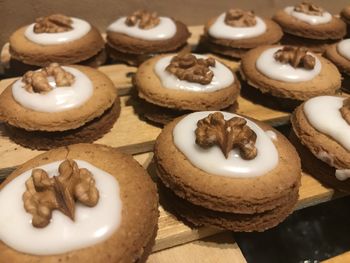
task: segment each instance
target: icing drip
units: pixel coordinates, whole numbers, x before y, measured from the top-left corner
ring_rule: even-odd
[[[87,22],[83,20],[76,18],[71,18],[73,22],[71,26],[73,29],[65,32],[55,33],[35,33],[34,30],[35,23],[28,26],[24,33],[25,37],[29,40],[35,43],[42,45],[55,45],[67,43],[75,40],[79,39],[87,34],[91,29],[91,25]]]
[[[257,156],[251,160],[246,160],[242,159],[237,149],[230,151],[227,160],[222,153],[220,147],[215,145],[207,149],[203,149],[195,143],[196,138],[195,133],[198,121],[208,116],[209,114],[214,112],[204,111],[206,112],[196,112],[188,115],[181,120],[175,127],[173,131],[173,138],[175,146],[181,151],[192,164],[202,170],[208,173],[220,176],[237,177],[244,177],[242,178],[261,176],[267,173],[277,166],[279,157],[275,146],[268,135],[255,123],[247,119],[247,125],[256,133],[257,137],[255,145],[257,149]],[[225,112],[221,112],[224,114],[225,120],[235,117],[242,117],[238,115]]]
[[[316,56],[309,52],[307,53],[315,58],[315,65],[313,69],[295,68],[289,64],[282,63],[277,61],[274,57],[275,52],[283,47],[274,47],[266,50],[261,53],[256,62],[256,67],[261,73],[270,78],[281,81],[290,82],[294,82],[292,83],[307,81],[312,79],[318,75],[321,71],[322,64]]]
[[[0,195],[0,209],[7,212],[0,213],[0,239],[7,245],[20,252],[37,255],[49,255],[60,254],[94,245],[105,240],[113,234],[120,224],[122,206],[119,191],[119,185],[115,178],[111,175],[87,162],[80,160],[76,160],[79,167],[86,168],[91,171],[96,182],[96,187],[99,189],[100,197],[99,201],[95,207],[87,207],[76,203],[76,209],[75,220],[74,222],[62,213],[55,210],[52,215],[51,223],[46,228],[36,228],[31,225],[31,215],[25,211],[23,206],[22,195],[25,190],[25,182],[31,175],[32,170],[28,170],[14,179],[1,190]],[[49,176],[57,174],[57,169],[62,160],[39,167],[48,172]]]
[[[154,27],[147,29],[140,29],[137,24],[133,26],[128,26],[125,22],[127,17],[122,17],[117,20],[107,27],[107,31],[117,32],[120,33],[125,34],[132,37],[140,39],[148,40],[152,41],[153,40],[164,40],[172,38],[176,33],[177,30],[176,25],[173,20],[167,17],[159,17],[160,21],[159,24]]]
[[[284,9],[284,10],[286,13],[301,21],[305,22],[311,25],[325,24],[326,23],[330,22],[332,19],[332,15],[328,12],[323,12],[322,15],[318,16],[319,15],[311,15],[300,12],[294,10],[294,6],[289,6]]]
[[[335,175],[338,180],[343,181],[348,180],[346,179],[350,178],[350,169],[345,169],[341,170],[337,169]]]
[[[350,60],[350,39],[345,39],[341,41],[337,44],[337,50],[339,54],[348,60]]]
[[[74,75],[75,79],[74,83],[70,86],[56,88],[56,84],[53,77],[48,77],[49,85],[55,88],[50,91],[42,94],[38,93],[31,93],[24,88],[25,84],[21,79],[17,80],[12,86],[12,94],[15,100],[24,107],[35,111],[44,112],[58,112],[81,106],[84,103],[92,96],[94,88],[90,79],[82,72],[72,67],[61,67],[66,71]]]
[[[234,76],[231,70],[217,60],[215,62],[215,67],[208,67],[213,73],[214,75],[210,83],[205,85],[198,83],[179,79],[174,75],[166,71],[166,67],[170,64],[171,61],[174,56],[170,55],[159,59],[156,63],[154,69],[155,73],[159,78],[164,88],[179,90],[198,92],[211,92],[222,89],[226,88],[232,84],[235,81]],[[206,59],[206,56],[196,54],[195,56],[198,58],[202,58]]]
[[[234,27],[230,26],[225,23],[225,19],[226,13],[224,13],[219,16],[211,26],[208,31],[209,35],[216,38],[229,39],[235,40],[248,38],[252,38],[260,35],[266,32],[266,25],[264,21],[259,17],[255,17],[256,19],[256,23],[254,26],[238,27]]]

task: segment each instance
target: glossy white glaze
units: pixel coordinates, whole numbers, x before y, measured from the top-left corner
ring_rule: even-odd
[[[17,80],[12,86],[12,94],[14,99],[25,108],[40,112],[60,112],[81,106],[83,104],[92,96],[94,88],[92,82],[87,75],[75,68],[63,66],[64,69],[74,75],[75,79],[74,83],[70,86],[64,87],[57,87],[53,77],[48,78],[50,85],[55,88],[46,93],[30,93],[24,88],[24,84],[21,79]]]
[[[274,131],[270,130],[268,130],[264,132],[273,140],[276,141],[277,139],[277,135]]]
[[[255,17],[257,22],[256,25],[252,26],[242,27],[233,27],[225,23],[225,19],[226,13],[224,13],[219,16],[211,26],[208,31],[209,35],[215,38],[225,39],[229,39],[234,40],[250,38],[258,36],[266,32],[266,25],[264,21],[259,17]]]
[[[176,33],[177,30],[175,22],[171,18],[165,17],[160,17],[160,23],[156,26],[152,28],[148,29],[143,29],[139,28],[137,24],[134,26],[129,26],[125,24],[126,17],[121,17],[114,22],[108,26],[107,31],[122,33],[132,37],[140,39],[153,41],[160,40],[164,40],[172,38]]]
[[[287,82],[291,82],[296,83],[310,80],[317,76],[321,71],[322,66],[320,60],[316,56],[309,52],[307,53],[315,57],[316,61],[314,69],[310,70],[302,68],[293,68],[290,64],[286,63],[282,63],[278,61],[274,58],[274,53],[284,47],[275,47],[264,50],[258,58],[256,62],[256,69],[266,76],[272,79]]]
[[[347,150],[350,151],[350,126],[345,119],[341,115],[340,109],[343,105],[343,102],[345,98],[333,96],[321,96],[310,99],[305,102],[303,109],[306,117],[311,125],[317,130],[322,133],[327,135],[336,141],[341,145]]]
[[[1,190],[0,195],[0,235],[0,240],[10,247],[20,252],[37,255],[49,255],[60,254],[94,245],[105,240],[115,232],[120,224],[121,218],[122,205],[119,192],[119,186],[115,177],[98,168],[87,162],[80,160],[75,160],[80,168],[88,168],[92,173],[96,182],[96,186],[99,191],[99,201],[95,207],[86,207],[76,202],[75,221],[56,210],[53,211],[52,218],[50,224],[44,228],[36,228],[32,226],[31,221],[32,216],[25,211],[22,199],[22,196],[26,189],[25,182],[31,175],[31,169],[25,172],[14,179]],[[40,166],[51,176],[58,174],[58,166],[63,160]]]
[[[346,39],[342,40],[338,43],[336,47],[337,47],[337,50],[339,54],[348,60],[350,60],[350,39]]]
[[[181,151],[192,164],[198,168],[206,172],[214,175],[232,177],[240,177],[244,178],[262,176],[269,172],[277,166],[279,158],[278,152],[270,137],[255,123],[247,119],[247,124],[257,135],[256,145],[257,151],[257,156],[251,160],[245,160],[241,158],[237,149],[232,150],[229,154],[227,160],[218,146],[213,146],[207,149],[203,149],[195,143],[195,130],[197,127],[197,121],[206,117],[214,111],[206,111],[192,113],[183,118],[175,127],[173,131],[173,138],[175,146]],[[226,120],[227,120],[233,117],[242,117],[233,113],[222,112]]]
[[[165,70],[168,65],[173,57],[173,55],[169,55],[162,58],[157,61],[155,65],[154,70],[156,74],[160,80],[164,88],[179,90],[197,92],[211,92],[222,89],[226,88],[232,84],[235,80],[234,76],[231,70],[217,60],[215,62],[215,67],[208,67],[213,71],[214,75],[212,81],[208,84],[204,85],[199,83],[182,80],[178,79],[174,74],[172,74]],[[198,58],[207,58],[209,57],[201,55],[193,54]]]
[[[325,24],[326,23],[330,22],[332,19],[332,15],[328,12],[323,12],[321,16],[305,14],[305,13],[295,11],[294,8],[294,6],[289,6],[284,9],[284,10],[286,13],[301,21],[305,22],[311,25]]]
[[[338,180],[343,181],[348,179],[349,177],[350,179],[350,169],[341,169],[343,170],[337,169],[335,175]]]
[[[71,17],[72,21],[73,21],[72,25],[73,29],[69,31],[57,33],[34,33],[34,27],[35,23],[28,26],[24,34],[27,39],[35,43],[42,45],[57,45],[62,44],[73,41],[79,39],[87,34],[91,29],[91,25],[87,22],[81,19]]]

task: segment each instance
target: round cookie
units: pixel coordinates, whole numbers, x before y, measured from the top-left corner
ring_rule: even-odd
[[[9,136],[22,145],[36,149],[45,149],[80,142],[91,142],[110,130],[118,116],[120,111],[120,104],[117,92],[111,80],[101,72],[95,69],[83,66],[69,66],[61,67],[57,64],[53,64],[39,71],[26,73],[21,79],[17,80],[4,90],[0,97],[0,118],[7,124],[10,131]],[[44,72],[53,71],[58,69],[62,74],[73,75],[74,79],[70,86],[66,83],[61,87],[52,88],[50,85],[49,91],[45,91],[29,92],[25,87],[42,87],[45,83],[58,86],[59,78],[52,82],[48,82],[52,72],[33,86],[22,81],[33,81],[34,79],[43,76],[34,75]]]
[[[158,197],[156,187],[147,173],[132,157],[107,146],[90,144],[78,144],[52,150],[36,157],[17,168],[0,186],[0,207],[11,206],[10,210],[3,210],[0,216],[1,224],[16,232],[16,240],[10,244],[14,239],[8,236],[10,231],[0,230],[0,253],[4,261],[12,263],[47,262],[144,262],[151,250],[157,229],[158,213]],[[83,207],[83,204],[72,204],[76,206],[74,222],[58,210],[53,211],[51,222],[45,227],[37,228],[32,225],[31,214],[26,212],[22,200],[22,195],[27,188],[21,185],[31,174],[31,169],[47,165],[45,170],[50,176],[58,174],[57,166],[65,160],[74,160],[79,168],[87,168],[92,174],[99,197],[97,204],[92,207]],[[7,220],[5,215],[11,215],[12,220]],[[56,165],[54,169],[49,169],[48,165]],[[88,227],[82,232],[84,225]],[[100,234],[92,235],[96,231]],[[6,189],[11,187],[11,191]]]
[[[350,165],[349,142],[347,132],[350,128],[348,115],[349,109],[349,101],[346,97],[328,96],[320,96],[311,99],[305,102],[296,109],[291,118],[293,129],[290,137],[300,154],[304,169],[322,182],[339,190],[346,191],[350,191],[349,169]],[[322,115],[322,119],[317,117]]]
[[[201,55],[183,54],[173,55],[159,55],[143,63],[138,69],[134,77],[133,82],[138,92],[139,97],[149,103],[160,107],[178,111],[188,111],[211,110],[217,110],[227,108],[234,104],[239,94],[240,89],[240,85],[237,79],[230,69],[220,62],[212,58]],[[183,63],[188,60],[190,65],[182,68],[176,64],[180,59]],[[205,78],[206,74],[211,74],[212,78],[207,80],[205,84],[198,83]],[[199,63],[210,63],[207,61],[211,61],[212,65],[199,65]],[[202,71],[198,74],[194,72],[196,70],[203,70],[208,73],[203,73]],[[148,111],[144,116],[151,115]],[[182,76],[175,74],[185,74]]]
[[[340,18],[333,16],[322,8],[308,2],[302,2],[294,6],[289,6],[276,12],[272,19],[278,23],[282,28],[286,35],[282,40],[282,44],[304,46],[315,52],[323,53],[327,44],[344,37],[346,33],[346,25]]]
[[[255,16],[253,12],[249,12],[238,9],[231,9],[227,12],[222,14],[218,17],[209,20],[205,26],[203,35],[201,38],[200,44],[204,48],[214,53],[234,58],[239,58],[250,49],[263,45],[276,44],[282,37],[283,33],[280,27],[276,23],[269,19],[262,18]]]
[[[350,6],[345,6],[347,7],[343,8],[340,14],[341,18],[344,20],[347,25],[347,34],[349,37],[349,33],[350,29],[349,31],[350,17]]]
[[[64,64],[72,64],[84,62],[89,60],[90,64],[93,57],[101,61],[104,46],[104,42],[100,33],[96,28],[85,21],[80,19],[68,17],[61,15],[53,15],[46,17],[37,19],[36,23],[22,27],[14,32],[10,37],[10,52],[12,59],[16,60],[25,64],[37,66],[46,66],[53,62]],[[38,24],[38,33],[35,32],[35,28]],[[69,31],[62,31],[67,29]],[[71,22],[66,22],[70,20]]]
[[[219,146],[208,143],[205,148],[197,142],[202,140],[200,133],[197,128],[204,124],[210,124],[204,130],[209,138],[228,138],[225,132],[221,135],[213,135],[211,128],[222,123],[222,117],[210,115],[215,112],[196,112],[177,119],[166,125],[156,141],[154,159],[158,175],[165,186],[178,197],[176,207],[181,208],[179,214],[197,225],[202,224],[215,226],[236,231],[261,231],[274,226],[283,220],[292,211],[297,199],[301,173],[299,157],[287,139],[268,125],[250,120],[244,119],[249,123],[242,128],[242,132],[249,134],[247,126],[256,133],[257,155],[248,161],[243,159],[242,148],[238,151],[236,147],[240,142],[252,151],[252,145],[247,140],[248,136],[243,138],[234,131],[239,126],[223,127],[221,131],[232,132],[240,139],[228,153],[228,159],[225,159],[224,155]],[[239,115],[223,112],[226,122],[233,117],[243,120]],[[221,113],[216,111],[215,115]]]
[[[190,34],[186,25],[179,21],[166,17],[158,17],[156,13],[152,13],[142,10],[140,10],[127,17],[122,17],[112,23],[107,29],[107,41],[109,53],[113,59],[125,62],[131,65],[138,65],[156,54],[174,52],[184,48],[190,51],[189,46],[185,47]]]
[[[274,99],[278,105],[287,102],[287,105],[293,104],[294,106],[306,99],[320,95],[335,94],[341,86],[341,76],[336,67],[328,60],[318,55],[308,52],[306,49],[286,46],[262,46],[250,51],[242,58],[240,72],[242,77],[253,90],[257,90],[263,95],[268,94],[268,100]],[[260,101],[264,104],[264,96],[261,96]]]

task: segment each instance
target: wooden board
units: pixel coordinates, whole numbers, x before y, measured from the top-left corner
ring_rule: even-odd
[[[346,252],[342,254],[332,258],[328,259],[324,261],[321,262],[324,263],[349,263],[350,261],[350,251],[349,251],[347,252]]]
[[[135,112],[134,107],[138,102],[130,95],[132,90],[130,74],[135,72],[136,68],[118,64],[100,67],[99,69],[111,78],[121,96],[122,105],[121,114],[114,126],[112,130],[97,142],[115,147],[123,151],[131,154],[147,169],[151,162],[153,144],[161,129],[142,120],[139,117]],[[153,251],[159,251],[221,232],[219,229],[206,227],[194,229],[184,224],[166,211],[160,205],[159,231]],[[33,151],[17,145],[10,141],[5,132],[2,124],[0,122],[0,178],[8,175],[16,166],[25,161],[30,159],[40,153],[40,151]],[[300,197],[297,208],[298,209],[313,205],[329,200],[337,195],[333,190],[322,186],[319,182],[308,175],[303,174],[302,179],[302,186],[300,190]],[[282,112],[273,110],[251,102],[241,97],[239,99],[239,113],[273,124],[286,123],[289,119],[289,114]],[[157,253],[158,256],[151,257],[149,262],[160,262],[165,258],[190,251],[201,253],[205,250],[210,260],[210,254],[217,255],[211,248],[203,248],[198,242],[190,244]],[[1,92],[16,79],[6,79],[0,81],[0,92]],[[202,28],[200,27],[191,28],[193,33],[191,43],[195,42]],[[236,71],[238,63],[230,61],[223,61]],[[234,246],[232,251],[227,253],[233,257],[232,253],[239,250]],[[243,262],[238,254],[237,261],[233,260],[229,262]],[[177,263],[181,261],[179,256]]]

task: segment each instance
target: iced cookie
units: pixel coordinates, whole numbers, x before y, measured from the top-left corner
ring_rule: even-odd
[[[117,92],[111,80],[98,70],[83,66],[61,66],[55,62],[46,67],[37,71],[30,71],[7,87],[0,96],[0,120],[6,123],[7,135],[18,144],[34,149],[48,149],[80,142],[91,142],[101,137],[111,129],[119,114],[120,106]]]
[[[186,46],[190,34],[185,24],[172,18],[159,16],[154,12],[150,12],[143,10],[139,10],[126,17],[122,17],[113,22],[107,29],[107,43],[109,54],[114,60],[126,62],[131,65],[138,65],[156,54],[174,52],[184,48],[190,51],[190,48]]]
[[[36,19],[35,23],[23,27],[14,32],[10,37],[10,54],[14,64],[19,63],[36,66],[46,66],[53,62],[64,64],[74,64],[79,63],[94,64],[101,64],[103,57],[104,42],[100,33],[95,27],[86,21],[78,18],[65,16],[60,14],[55,14],[49,16]]]
[[[347,25],[347,35],[349,36],[350,29],[349,24],[350,26],[350,6],[346,6],[341,12],[340,15],[343,20],[344,20]]]
[[[291,119],[293,128],[291,136],[291,140],[296,147],[301,157],[303,166],[305,170],[326,184],[344,191],[350,191],[350,139],[349,135],[350,131],[350,98],[334,96],[320,96],[308,100],[296,109]]]
[[[331,44],[344,37],[346,33],[346,24],[339,18],[331,14],[322,8],[314,4],[305,1],[293,6],[288,6],[282,10],[280,10],[273,16],[273,20],[277,22],[282,28],[285,33],[285,35],[282,40],[282,44],[300,46],[306,47],[315,52],[323,53],[328,44]]]
[[[263,231],[276,225],[285,219],[287,215],[291,213],[297,201],[301,175],[300,160],[295,150],[285,137],[268,125],[227,112],[218,112],[207,111],[192,113],[183,117],[178,118],[166,125],[156,141],[154,159],[158,176],[171,194],[178,196],[172,203],[180,215],[196,225],[209,225],[235,231]]]
[[[246,11],[239,9],[231,9],[224,13],[223,13],[216,18],[209,20],[204,29],[204,34],[201,39],[201,48],[207,49],[214,53],[234,58],[239,58],[249,50],[258,46],[278,43],[282,37],[283,33],[280,27],[276,23],[269,19],[262,18],[256,15],[251,11]]]
[[[341,76],[336,67],[328,60],[320,56],[310,52],[305,48],[301,47],[283,46],[262,46],[250,51],[242,58],[241,65],[241,75],[246,81],[248,85],[242,89],[242,93],[248,96],[257,97],[256,99],[272,107],[272,104],[283,109],[289,110],[301,103],[300,102],[319,95],[332,95],[336,93],[341,86]]]
[[[228,108],[233,108],[240,90],[240,85],[234,73],[226,66],[214,58],[195,54],[186,53],[175,55],[163,55],[157,56],[143,63],[139,68],[134,78],[134,83],[138,92],[138,96],[142,99],[144,114],[146,118],[158,123],[164,123],[174,118],[189,112],[205,110],[218,110]],[[159,113],[163,113],[160,118]]]
[[[50,262],[74,263],[79,262],[93,263],[100,262],[144,262],[151,250],[157,229],[158,213],[158,197],[155,185],[145,170],[130,156],[119,152],[107,146],[90,144],[76,144],[51,150],[28,161],[15,170],[0,186],[0,238],[0,247],[1,261],[15,263]]]

